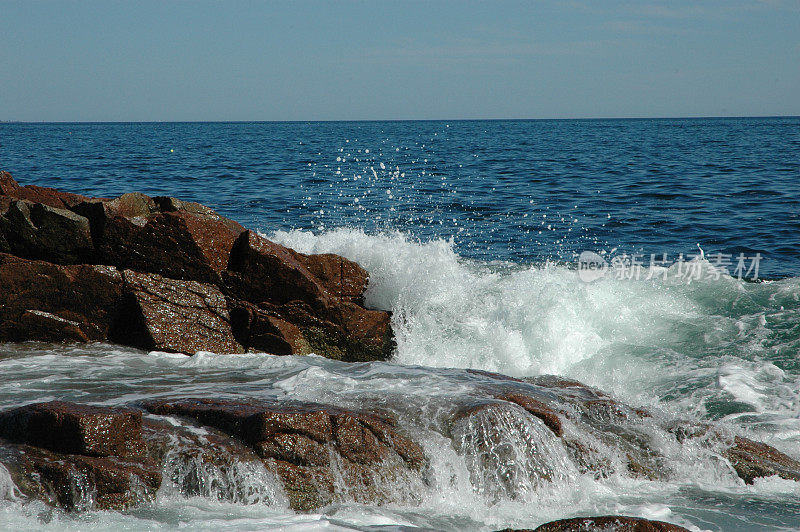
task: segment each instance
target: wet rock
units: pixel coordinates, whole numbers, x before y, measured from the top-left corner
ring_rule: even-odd
[[[142,442],[142,415],[140,411],[130,409],[83,405],[59,401],[42,403],[34,403],[0,413],[0,437],[16,442],[29,444],[63,453],[93,456],[127,456],[141,452]]]
[[[81,265],[61,266],[46,262],[27,260],[5,254],[0,254],[0,340],[9,341],[37,340],[58,342],[65,341],[87,342],[106,339],[115,320],[123,286],[121,274],[113,267]]]
[[[231,319],[234,335],[239,343],[244,346],[250,351],[263,352],[278,355],[306,355],[314,352],[298,325],[278,316],[284,316],[281,312],[274,309],[267,311],[245,301],[236,301],[233,305],[231,311]],[[309,314],[306,321],[313,319]]]
[[[734,445],[723,452],[723,456],[728,459],[739,476],[748,484],[752,484],[756,478],[765,477],[776,475],[787,480],[800,481],[800,461],[796,460],[768,445],[750,440],[736,435],[734,439]]]
[[[534,416],[540,419],[546,426],[552,430],[555,435],[561,437],[563,433],[562,421],[557,411],[544,402],[521,393],[510,392],[510,393],[501,394],[496,398],[517,404]]]
[[[9,472],[13,481],[22,494],[70,510],[109,509],[123,509],[142,502],[153,500],[161,482],[160,469],[144,455],[141,411],[131,409],[84,405],[59,401],[26,405],[0,413],[0,462]]]
[[[231,296],[254,303],[257,310],[250,310],[251,338],[249,345],[254,349],[278,349],[281,353],[306,354],[311,351],[328,358],[347,361],[386,360],[394,347],[389,312],[363,308],[363,295],[367,282],[367,273],[355,263],[334,255],[304,255],[269,241],[249,230],[240,235],[232,249],[228,269],[222,276],[226,292]]]
[[[62,264],[70,264],[84,262],[93,262],[94,251],[88,220],[69,210],[56,208],[40,203],[33,203],[23,200],[12,200],[0,213],[0,232],[5,243],[0,245],[8,251],[20,257],[45,260]]]
[[[286,403],[240,400],[192,399],[178,399],[174,400],[153,400],[142,403],[145,409],[157,415],[178,415],[192,418],[205,425],[211,426],[238,437],[251,445],[270,437],[279,432],[289,432],[303,434],[319,442],[330,442],[334,434],[330,410],[336,408],[304,403]]]
[[[163,489],[169,493],[176,492],[187,497],[200,496],[240,504],[274,504],[285,507],[288,502],[276,476],[268,470],[262,460],[251,447],[220,431],[184,419],[177,423],[176,419],[147,416],[143,421],[143,437],[148,457],[160,466],[164,479]]]
[[[368,282],[368,273],[356,263],[338,255],[330,254],[305,255],[298,254],[304,264],[312,274],[317,278],[327,294],[341,300],[345,300],[363,306],[363,298]]]
[[[64,264],[103,264],[126,270],[125,296],[110,328],[107,319],[94,323],[88,310],[71,303],[51,304],[79,286],[60,287],[50,283],[35,289],[37,300],[12,309],[0,308],[10,319],[0,324],[7,331],[0,339],[36,339],[50,341],[88,341],[108,339],[136,347],[193,353],[201,349],[225,352],[260,351],[281,355],[314,353],[343,361],[386,360],[394,348],[389,312],[363,308],[368,273],[354,262],[332,254],[304,255],[267,240],[200,204],[169,197],[151,197],[138,193],[128,193],[111,200],[64,194],[54,190],[20,186],[7,172],[0,178],[0,253]],[[76,293],[78,300],[92,299],[90,294]],[[1,299],[19,299],[16,295],[0,294]],[[161,277],[143,277],[134,271]],[[63,270],[53,276],[72,275]]]
[[[128,270],[123,272],[125,295],[117,325],[112,332],[112,339],[120,343],[144,348],[193,354],[201,350],[219,353],[240,353],[245,351],[234,337],[227,300],[216,287],[194,281],[185,281],[165,278],[154,274],[139,273]]]
[[[89,219],[92,234],[101,262],[122,268],[157,274],[171,278],[219,284],[221,271],[227,266],[232,245],[237,237],[244,229],[237,223],[221,216],[212,210],[195,203],[183,202],[173,198],[153,198],[137,193],[128,193],[110,201],[87,201],[75,206],[73,210]]]
[[[154,463],[137,459],[112,456],[98,457],[56,453],[42,448],[0,441],[0,461],[10,473],[13,481],[23,496],[44,501],[49,504],[69,510],[124,509],[153,500],[162,480],[160,470]]]
[[[544,524],[536,528],[534,532],[689,532],[683,527],[669,523],[625,516],[601,516],[597,517],[582,517],[559,520]],[[512,532],[511,528],[502,532]],[[523,532],[522,529],[516,532]]]
[[[186,416],[240,438],[251,446],[279,478],[293,508],[304,511],[328,504],[340,498],[373,503],[397,501],[397,497],[418,497],[419,493],[413,486],[422,482],[421,472],[426,463],[420,447],[398,433],[391,419],[374,414],[343,409],[328,405],[262,401],[241,401],[198,399],[148,400],[142,406],[153,414]]]

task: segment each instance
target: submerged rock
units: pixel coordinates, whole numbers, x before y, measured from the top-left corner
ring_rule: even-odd
[[[750,440],[739,436],[735,436],[733,445],[723,452],[723,456],[728,459],[739,476],[748,484],[752,484],[756,478],[767,477],[776,475],[787,480],[800,481],[800,461],[796,460],[768,445]]]
[[[626,516],[599,516],[597,517],[580,517],[555,521],[544,524],[534,529],[507,529],[501,532],[689,532],[686,528],[670,523]]]
[[[273,243],[203,205],[168,197],[151,197],[138,193],[126,193],[114,199],[91,198],[38,187],[22,187],[5,171],[0,174],[0,267],[0,290],[0,341],[37,340],[79,342],[109,340],[126,345],[192,354],[202,350],[224,353],[259,351],[281,355],[314,353],[331,358],[348,361],[386,360],[394,347],[389,312],[363,308],[368,275],[358,264],[333,254],[305,255]],[[108,277],[94,287],[83,282],[92,272]],[[24,262],[20,259],[49,261],[45,263]]]
[[[421,448],[398,432],[392,419],[380,415],[343,409],[329,405],[309,403],[196,399],[146,401],[142,406],[154,414],[185,416],[245,441],[279,478],[293,508],[305,511],[320,507],[342,498],[371,503],[392,502],[407,502],[420,496],[425,459]]]

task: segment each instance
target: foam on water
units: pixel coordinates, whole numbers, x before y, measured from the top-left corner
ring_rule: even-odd
[[[665,272],[642,271],[638,279],[619,279],[612,273],[590,284],[582,281],[575,270],[565,266],[482,263],[461,259],[448,241],[417,242],[399,233],[369,235],[359,230],[340,229],[320,234],[298,231],[273,233],[272,239],[306,253],[339,253],[363,265],[371,275],[366,304],[394,312],[393,324],[397,340],[395,362],[440,367],[476,368],[520,376],[551,374],[569,375],[637,402],[656,402],[705,417],[746,416],[756,429],[759,421],[770,425],[763,435],[778,440],[788,437],[795,440],[800,424],[800,368],[796,356],[800,343],[796,330],[800,325],[800,278],[752,284],[716,273],[706,260],[696,264],[700,279],[685,278],[672,268]]]
[[[688,282],[671,272],[651,279],[619,280],[611,275],[592,283],[581,282],[576,271],[563,265],[526,265],[464,261],[447,241],[416,242],[399,233],[373,235],[342,229],[317,235],[307,232],[276,233],[270,237],[303,252],[335,252],[357,261],[370,272],[367,304],[392,311],[398,349],[392,362],[349,364],[316,357],[199,353],[192,357],[103,345],[4,344],[0,365],[9,385],[0,392],[0,407],[54,398],[112,405],[161,396],[287,398],[360,408],[366,405],[391,411],[401,428],[422,445],[431,467],[424,481],[391,479],[389,505],[359,505],[346,497],[317,514],[293,514],[271,473],[253,465],[222,470],[183,456],[178,445],[165,466],[165,486],[155,503],[126,513],[94,511],[82,516],[64,514],[37,504],[0,500],[0,514],[8,527],[36,529],[192,529],[375,530],[384,527],[426,527],[442,530],[489,530],[510,526],[527,527],[571,514],[619,513],[665,519],[699,529],[747,530],[767,526],[782,530],[800,526],[800,491],[797,483],[767,478],[746,487],[715,449],[694,441],[680,442],[650,421],[626,428],[630,436],[645,441],[665,460],[663,480],[648,481],[625,474],[624,456],[567,419],[564,429],[607,455],[616,473],[601,478],[579,473],[559,439],[554,442],[546,427],[514,406],[451,422],[459,401],[481,396],[482,379],[459,368],[475,368],[522,376],[554,373],[578,378],[637,405],[648,404],[656,417],[678,414],[693,421],[716,421],[723,432],[749,432],[795,456],[800,455],[800,367],[796,360],[800,319],[800,284],[797,279],[755,284],[724,277]],[[0,469],[0,493],[13,500],[15,492]],[[193,434],[202,438],[204,429],[186,426]]]

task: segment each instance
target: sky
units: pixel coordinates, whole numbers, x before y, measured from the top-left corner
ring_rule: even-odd
[[[607,1],[358,1],[138,1],[0,0],[0,121],[152,121],[452,119],[735,116],[800,115],[800,0],[687,2]]]

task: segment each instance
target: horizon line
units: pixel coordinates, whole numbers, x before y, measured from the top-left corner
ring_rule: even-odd
[[[678,120],[701,119],[748,119],[771,118],[800,118],[800,115],[697,115],[695,116],[605,117],[540,118],[458,118],[424,119],[323,119],[247,120],[36,120],[0,120],[0,124],[145,124],[168,123],[305,123],[336,123],[359,122],[363,123],[378,122],[469,122],[512,121],[589,121],[612,120]]]

